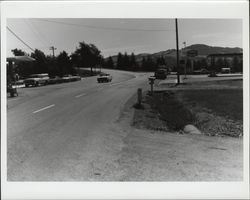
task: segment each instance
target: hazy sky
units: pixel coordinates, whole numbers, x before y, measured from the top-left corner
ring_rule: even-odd
[[[101,51],[104,57],[117,54],[119,52],[136,53],[152,53],[177,47],[176,46],[175,39],[175,24],[174,19],[44,19],[34,19],[28,18],[24,19],[7,19],[7,26],[18,36],[33,49],[37,48],[45,52],[45,54],[53,54],[49,47],[54,45],[57,49],[55,52],[56,56],[60,52],[64,50],[70,54],[73,52],[81,41],[95,44]],[[232,47],[242,47],[242,21],[239,19],[178,19],[179,39],[179,45],[182,49],[184,40],[188,46],[192,44],[205,44],[213,46]],[[18,48],[30,53],[32,51],[16,38],[11,32],[7,30],[7,56],[12,56],[11,49]]]

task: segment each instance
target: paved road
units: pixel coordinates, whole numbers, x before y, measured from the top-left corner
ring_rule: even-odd
[[[43,180],[92,180],[101,173],[95,163],[103,163],[99,160],[103,160],[107,163],[112,162],[118,149],[122,148],[122,138],[119,132],[113,124],[118,118],[122,108],[127,100],[136,92],[137,88],[146,81],[146,74],[133,75],[127,72],[122,72],[110,71],[114,78],[111,83],[98,84],[95,77],[86,78],[81,81],[56,85],[51,85],[43,87],[19,89],[19,97],[8,100],[7,120],[8,140],[8,180],[32,180],[36,181]]]
[[[133,115],[131,107],[136,100],[133,96],[138,87],[148,87],[147,78],[150,74],[139,74],[135,76],[127,72],[110,71],[113,75],[114,79],[112,83],[97,84],[96,77],[87,78],[78,82],[34,88],[19,89],[19,98],[8,99],[7,121],[8,157],[8,181],[230,181],[243,180],[243,139],[210,137],[199,135],[179,135],[175,133],[157,132],[141,129],[136,129],[130,125]]]

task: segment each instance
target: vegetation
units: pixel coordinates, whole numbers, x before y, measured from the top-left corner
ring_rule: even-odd
[[[177,131],[182,130],[185,125],[189,124],[193,124],[203,133],[210,136],[221,135],[225,135],[235,137],[241,136],[243,133],[243,100],[242,80],[237,80],[233,81],[217,81],[215,86],[212,81],[204,82],[200,82],[197,89],[197,82],[194,86],[188,84],[174,90],[162,90],[158,92],[156,91],[153,96],[144,95],[143,100],[143,104],[144,109],[136,109],[134,114],[133,125],[138,128],[143,128],[166,131]]]
[[[18,63],[14,73],[18,73],[20,76],[25,77],[31,74],[42,73],[49,73],[50,76],[62,76],[68,74],[76,74],[76,68],[91,68],[91,75],[93,75],[93,68],[101,64],[103,58],[99,49],[93,44],[87,44],[84,42],[80,42],[78,48],[70,56],[64,51],[60,52],[56,57],[51,56],[47,56],[40,50],[37,49],[29,55],[36,61],[28,63]],[[15,56],[20,56],[27,55],[26,53],[19,49],[13,49],[12,52]]]
[[[161,52],[154,54],[142,54],[136,55],[133,53],[129,54],[120,52],[115,56],[109,57],[105,59],[103,57],[100,50],[93,44],[88,44],[84,42],[80,42],[79,45],[73,53],[69,55],[64,51],[60,52],[56,57],[46,55],[41,50],[37,49],[31,53],[31,57],[35,58],[36,61],[31,63],[18,63],[18,67],[14,69],[16,74],[17,73],[21,76],[25,77],[31,74],[38,73],[49,73],[50,76],[62,76],[66,74],[75,74],[81,68],[91,68],[91,75],[94,75],[93,69],[101,67],[104,68],[132,71],[155,71],[159,68],[165,67],[170,71],[177,71],[176,66],[175,50]],[[243,67],[242,59],[235,57],[230,61],[220,58],[216,59],[212,59],[210,66],[208,64],[206,58],[195,58],[193,68],[195,70],[205,69],[220,72],[222,67],[231,67],[231,72],[242,72]],[[187,59],[184,63],[180,62],[180,73],[185,73],[185,64],[187,69],[191,69],[191,60]],[[15,56],[22,56],[27,54],[19,49],[13,49],[12,52]],[[201,51],[206,51],[203,45]],[[192,71],[187,70],[187,74]]]

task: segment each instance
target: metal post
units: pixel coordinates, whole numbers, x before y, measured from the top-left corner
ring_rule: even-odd
[[[177,84],[180,84],[180,76],[179,61],[179,51],[178,36],[178,22],[176,17],[175,21],[176,31],[176,45],[177,59]]]

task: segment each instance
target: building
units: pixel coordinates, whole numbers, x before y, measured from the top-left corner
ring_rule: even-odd
[[[243,53],[219,53],[215,54],[211,54],[207,56],[207,60],[208,66],[218,72],[221,71],[222,68],[230,68],[230,71],[233,72],[242,72],[243,66]]]

